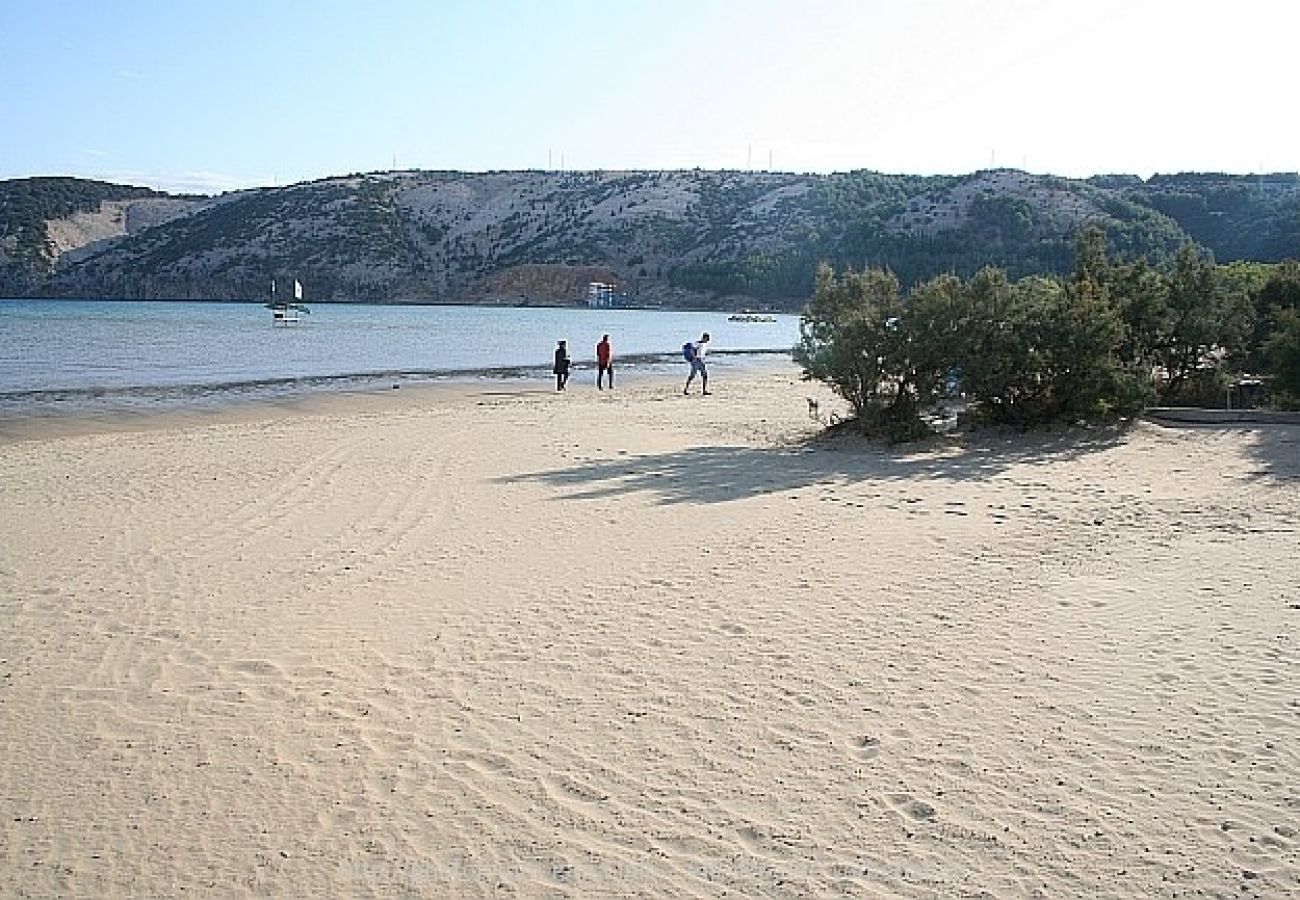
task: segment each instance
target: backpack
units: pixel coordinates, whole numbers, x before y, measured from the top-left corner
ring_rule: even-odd
[[[684,359],[688,362],[693,362],[695,358],[695,348],[693,343],[687,342],[682,347],[682,354]]]

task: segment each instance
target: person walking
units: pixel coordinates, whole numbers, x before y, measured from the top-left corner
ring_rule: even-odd
[[[559,340],[555,351],[553,371],[556,377],[556,391],[565,391],[571,367],[571,361],[569,357],[565,340]]]
[[[706,396],[710,395],[708,389],[708,373],[705,361],[705,357],[710,337],[709,333],[704,332],[699,341],[685,345],[683,354],[691,366],[683,391],[683,395],[688,394],[691,384],[697,373],[701,376],[702,394]]]
[[[596,346],[597,374],[597,384],[598,390],[603,389],[602,384],[604,376],[608,373],[609,386],[612,391],[614,384],[614,371],[612,363],[612,350],[609,339],[609,335],[605,334]]]

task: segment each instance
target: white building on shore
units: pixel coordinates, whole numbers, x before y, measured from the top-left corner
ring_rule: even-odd
[[[615,286],[611,284],[599,282],[590,282],[587,291],[587,305],[592,308],[606,308],[614,306],[616,301]]]

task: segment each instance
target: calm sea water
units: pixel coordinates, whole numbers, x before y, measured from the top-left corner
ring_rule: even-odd
[[[260,304],[181,302],[135,302],[0,300],[0,414],[37,414],[67,410],[171,407],[280,396],[323,390],[355,389],[451,378],[546,377],[557,338],[564,338],[577,365],[591,364],[599,336],[609,333],[622,369],[664,367],[677,361],[681,344],[709,331],[713,358],[724,365],[761,353],[788,353],[798,338],[798,317],[777,315],[775,323],[732,323],[726,314],[664,311],[315,304],[298,326],[272,327],[270,313]]]

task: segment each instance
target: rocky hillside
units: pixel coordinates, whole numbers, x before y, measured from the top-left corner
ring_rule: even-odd
[[[820,175],[692,171],[658,172],[399,172],[356,175],[284,187],[237,192],[214,198],[172,197],[147,190],[72,179],[28,179],[0,182],[0,294],[15,296],[250,299],[264,296],[272,277],[297,276],[311,299],[544,304],[579,302],[589,280],[612,282],[633,302],[647,305],[799,307],[806,298],[818,260],[841,266],[888,265],[907,283],[949,270],[965,275],[992,263],[1018,274],[1065,271],[1070,265],[1074,236],[1085,221],[1102,223],[1117,254],[1161,261],[1190,239],[1226,259],[1272,260],[1300,256],[1300,175],[1109,177],[1080,181],[999,169],[962,176],[896,176],[867,172]]]
[[[55,269],[85,258],[116,243],[120,239],[194,211],[204,202],[199,198],[175,197],[138,187],[64,177],[45,177],[0,181],[0,291],[17,297],[38,290]]]

